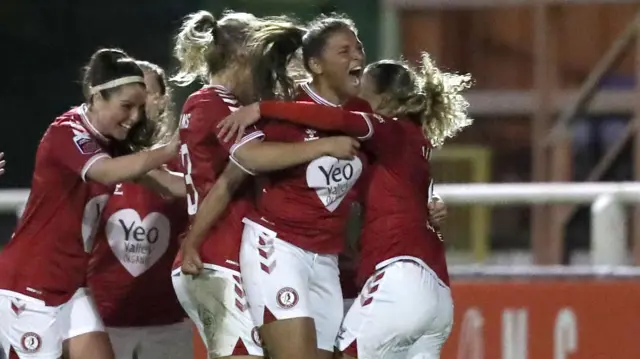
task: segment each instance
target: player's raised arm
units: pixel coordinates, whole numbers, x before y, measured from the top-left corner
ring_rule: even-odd
[[[236,134],[239,138],[247,126],[253,125],[262,117],[280,119],[322,130],[338,131],[363,140],[371,137],[373,130],[370,118],[371,114],[346,111],[340,108],[327,106],[314,103],[304,102],[263,101],[242,108],[232,114],[218,124],[219,131],[218,135],[224,141],[230,141]]]
[[[97,141],[86,132],[81,130],[66,121],[50,128],[47,135],[55,137],[57,145],[51,149],[47,155],[61,165],[77,173],[84,181],[92,180],[108,186],[127,181],[133,181],[150,171],[161,166],[177,155],[176,145],[169,145],[156,149],[113,158],[101,148]]]
[[[275,134],[274,139],[269,136],[269,141],[263,141],[265,133],[252,124],[245,127],[238,142],[226,142],[219,140],[220,144],[229,154],[229,158],[249,174],[279,170],[308,162],[322,156],[327,155],[339,158],[350,159],[356,154],[360,144],[351,138],[339,136],[306,142],[288,141],[285,137]],[[188,113],[189,119],[187,128],[182,129],[181,136],[187,131],[192,143],[199,142],[203,143],[210,140],[210,135],[215,136],[218,123],[230,115],[233,111],[238,112],[236,101],[222,92],[217,100],[201,101]],[[233,102],[232,106],[223,101]]]
[[[184,180],[184,174],[179,172],[173,172],[164,166],[161,168],[154,169],[141,176],[137,181],[137,182],[154,191],[165,198],[181,198],[186,197],[187,193],[186,186]],[[168,146],[174,148],[178,148],[179,144],[179,138],[177,133],[172,139]]]
[[[119,157],[113,158],[106,156],[96,159],[86,170],[86,177],[97,182],[107,185],[114,185],[121,182],[136,180],[150,171],[159,168],[165,163],[169,161],[177,155],[177,144],[171,144],[166,146],[156,149]]]
[[[356,156],[360,146],[358,142],[350,137],[342,136],[333,136],[306,142],[281,143],[277,142],[260,141],[254,140],[234,150],[231,158],[239,165],[250,173],[256,173],[272,171],[283,169],[306,163],[323,156],[330,156],[342,159],[351,159]]]

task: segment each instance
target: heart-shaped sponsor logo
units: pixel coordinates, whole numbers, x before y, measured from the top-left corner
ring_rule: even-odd
[[[132,276],[137,277],[146,271],[162,257],[168,248],[170,237],[170,223],[167,217],[161,213],[153,212],[142,219],[137,211],[130,209],[124,209],[116,212],[108,219],[106,226],[106,233],[108,242],[115,256]]]
[[[353,186],[360,176],[362,172],[362,161],[357,157],[351,160],[340,160],[336,158],[328,156],[323,156],[309,163],[306,173],[307,185],[314,190],[326,209],[332,212],[338,207],[346,195]]]

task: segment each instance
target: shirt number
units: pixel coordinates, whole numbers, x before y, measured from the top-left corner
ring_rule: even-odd
[[[192,216],[196,214],[198,209],[198,204],[199,198],[198,193],[196,189],[191,175],[192,171],[192,165],[187,144],[182,144],[180,149],[180,153],[182,165],[185,171],[185,176],[184,176],[187,193],[187,210],[189,215]]]

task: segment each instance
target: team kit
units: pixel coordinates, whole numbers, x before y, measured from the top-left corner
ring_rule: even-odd
[[[30,195],[13,236],[0,253],[0,358],[15,359],[155,359],[194,358],[193,327],[197,330],[210,358],[360,358],[437,359],[453,327],[453,304],[440,225],[446,216],[446,205],[434,194],[430,159],[432,151],[472,123],[462,92],[471,86],[471,76],[441,71],[427,52],[416,65],[389,58],[367,64],[355,24],[343,14],[322,15],[304,25],[289,17],[258,17],[248,13],[227,11],[216,17],[204,10],[186,16],[175,37],[174,54],[180,65],[168,71],[155,64],[131,57],[122,49],[102,48],[89,58],[82,81],[85,102],[54,118],[38,144]],[[189,96],[178,114],[171,101],[171,88],[201,82],[203,86]],[[346,240],[347,221],[357,214],[362,224],[357,242]],[[0,176],[6,163],[0,161]]]

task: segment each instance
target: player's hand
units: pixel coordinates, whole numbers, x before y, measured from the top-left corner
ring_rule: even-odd
[[[192,246],[185,245],[183,241],[183,245],[181,249],[182,255],[182,264],[181,269],[183,273],[192,275],[196,276],[199,275],[203,268],[203,264],[197,249]]]
[[[445,222],[447,215],[447,208],[445,204],[441,199],[436,197],[431,200],[428,204],[429,214],[429,223],[435,227],[439,227]]]
[[[176,130],[176,132],[168,143],[160,148],[163,152],[163,156],[166,156],[167,160],[166,159],[167,162],[175,158],[179,153],[179,149],[181,144],[178,132]]]
[[[260,118],[260,108],[259,103],[254,103],[250,105],[242,107],[237,110],[218,123],[217,128],[219,129],[218,134],[218,138],[222,139],[226,143],[236,135],[236,142],[240,141],[244,134],[246,128],[256,123]]]
[[[6,162],[7,161],[3,160],[4,154],[3,152],[0,152],[0,175],[4,174],[5,170],[4,168],[6,163]]]
[[[339,159],[343,159],[348,160],[353,159],[357,154],[360,147],[360,142],[350,137],[346,136],[335,136],[331,137],[323,138],[318,140],[323,147],[324,151],[324,155],[335,157]]]

